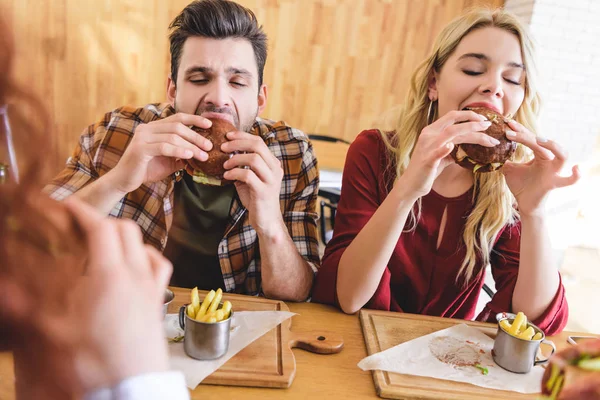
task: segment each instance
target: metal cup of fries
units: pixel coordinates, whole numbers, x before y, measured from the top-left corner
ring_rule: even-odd
[[[556,350],[555,346],[553,342],[545,339],[545,334],[540,328],[528,321],[526,316],[522,313],[516,315],[511,313],[500,313],[495,316],[498,322],[497,335],[495,339],[492,354],[493,360],[501,367],[509,371],[517,373],[528,373],[533,366],[546,363],[550,356],[545,359],[540,360],[536,360],[537,353],[542,343],[552,346],[552,355]]]
[[[191,296],[192,302],[181,307],[179,313],[179,323],[184,332],[184,349],[186,354],[193,358],[201,360],[210,360],[219,358],[226,354],[228,350],[232,315],[231,304],[229,301],[221,302],[222,294],[221,289],[209,292],[202,303],[200,304],[197,288],[193,288]]]

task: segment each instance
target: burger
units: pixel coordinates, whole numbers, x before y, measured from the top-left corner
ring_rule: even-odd
[[[212,123],[211,127],[207,129],[192,126],[191,129],[200,134],[212,142],[213,146],[209,152],[207,161],[199,161],[195,159],[185,160],[185,166],[186,172],[192,176],[195,182],[209,185],[220,186],[232,183],[233,182],[223,179],[223,175],[226,171],[223,165],[232,155],[231,153],[226,153],[221,150],[221,145],[228,140],[226,138],[226,133],[237,130],[234,125],[224,119],[214,118],[208,118]]]
[[[542,393],[552,400],[568,400],[572,399],[583,400],[600,399],[600,339],[591,339],[585,341],[578,345],[570,347],[554,355],[551,359],[544,373],[542,380]]]
[[[490,127],[482,132],[500,141],[500,144],[493,147],[485,147],[480,145],[464,143],[456,146],[451,154],[452,158],[461,166],[474,172],[491,172],[500,169],[506,161],[510,159],[516,150],[517,144],[506,137],[506,132],[509,128],[502,115],[490,109],[482,107],[467,108],[468,109],[486,117],[492,123]]]

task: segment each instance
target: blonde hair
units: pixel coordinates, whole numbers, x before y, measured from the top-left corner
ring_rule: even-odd
[[[428,96],[428,78],[433,71],[439,71],[465,36],[474,30],[490,27],[500,28],[516,35],[520,42],[525,71],[525,97],[514,119],[535,133],[537,116],[540,108],[540,100],[536,87],[536,69],[534,57],[534,44],[525,27],[511,14],[502,10],[474,9],[456,19],[444,28],[435,41],[432,52],[417,68],[412,76],[404,104],[395,120],[395,131],[391,134],[382,131],[382,137],[395,162],[392,167],[395,171],[396,180],[403,174],[407,167],[420,133],[428,124],[427,120],[430,103]],[[502,172],[476,173],[473,197],[474,207],[467,219],[463,234],[466,250],[466,255],[456,279],[463,277],[465,284],[481,270],[476,270],[478,258],[482,261],[483,268],[489,264],[490,256],[495,239],[505,225],[515,223],[519,217],[514,197],[508,188]],[[410,213],[408,231],[415,230],[420,215],[421,202],[419,199],[416,209]],[[519,145],[512,159],[520,163],[530,158],[524,146]],[[437,107],[433,107],[434,120],[437,119]]]

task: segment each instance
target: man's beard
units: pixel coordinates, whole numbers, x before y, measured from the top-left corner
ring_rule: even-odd
[[[211,112],[218,113],[227,114],[231,115],[233,121],[233,125],[239,130],[245,132],[251,133],[253,127],[255,122],[258,115],[258,107],[254,115],[254,116],[245,121],[241,123],[237,114],[231,108],[225,107],[220,108],[213,105],[208,104],[203,107],[200,103],[194,113],[196,115],[201,115],[206,112]],[[175,113],[184,112],[178,108],[176,101],[174,105]]]

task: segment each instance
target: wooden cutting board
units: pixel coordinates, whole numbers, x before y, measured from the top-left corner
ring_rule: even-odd
[[[292,348],[296,347],[320,354],[330,354],[339,353],[343,347],[343,340],[337,335],[325,331],[296,333],[291,331],[292,317],[267,333],[242,350],[229,360],[220,368],[204,380],[201,384],[279,388],[287,388],[292,384],[296,370],[296,365]],[[224,293],[223,300],[230,300],[234,311],[290,311],[284,302],[255,297]],[[190,289],[171,288],[175,294],[175,299],[169,306],[168,313],[177,313],[181,306],[190,302]],[[204,298],[207,292],[199,291],[200,299]]]
[[[492,338],[496,337],[496,325],[494,324],[418,315],[374,310],[360,310],[360,319],[368,355],[376,353],[416,338],[463,323],[476,328]],[[372,372],[377,394],[382,398],[412,400],[434,399],[455,400],[507,399],[515,400],[524,399],[537,399],[538,395],[488,389],[470,384],[439,379],[374,370]]]

